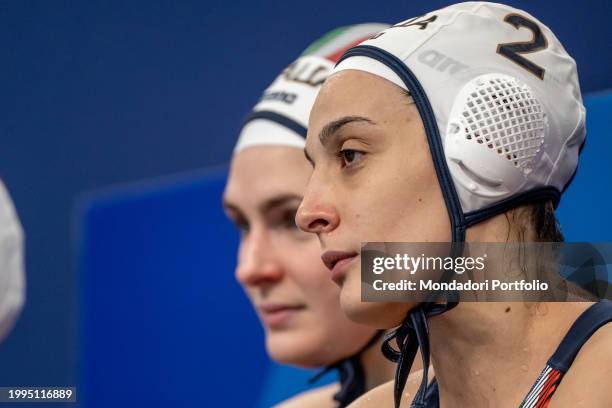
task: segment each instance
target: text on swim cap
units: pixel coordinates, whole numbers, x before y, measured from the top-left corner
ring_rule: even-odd
[[[284,70],[282,74],[286,80],[301,83],[315,87],[320,86],[325,80],[329,74],[330,70],[330,66],[310,59],[298,59]]]

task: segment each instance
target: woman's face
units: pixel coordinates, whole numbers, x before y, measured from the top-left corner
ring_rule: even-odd
[[[399,87],[384,79],[361,71],[347,70],[333,75],[325,83],[311,112],[306,149],[306,153],[314,168],[296,219],[301,229],[318,234],[323,258],[330,269],[334,280],[341,288],[341,306],[352,320],[376,327],[390,328],[399,324],[414,304],[361,302],[360,273],[360,255],[361,242],[371,241],[426,242],[450,242],[450,223],[432,161],[422,122],[415,106]]]
[[[226,213],[241,231],[241,236],[236,275],[256,310],[265,330],[267,350],[271,357],[280,362],[307,367],[321,366],[333,363],[360,350],[375,333],[374,329],[353,323],[342,312],[339,302],[339,289],[330,279],[329,272],[321,261],[318,241],[315,236],[299,230],[295,223],[295,216],[312,169],[299,148],[276,146],[250,147],[238,153],[232,160],[230,174],[224,197]]]

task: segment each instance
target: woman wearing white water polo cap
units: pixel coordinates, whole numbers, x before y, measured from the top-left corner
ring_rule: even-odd
[[[382,24],[363,24],[335,29],[308,48],[300,58],[283,71],[266,91],[246,121],[236,145],[224,197],[225,211],[242,232],[236,275],[257,311],[265,330],[268,354],[276,361],[303,367],[327,366],[339,370],[339,384],[320,388],[296,397],[284,403],[285,407],[344,407],[364,392],[392,378],[394,367],[380,353],[381,334],[378,330],[354,323],[344,316],[339,304],[339,289],[329,279],[329,274],[319,257],[318,243],[315,237],[299,230],[295,224],[295,215],[310,173],[310,167],[303,155],[308,116],[317,93],[339,56],[348,48],[388,27]]]
[[[13,326],[24,304],[25,292],[24,253],[23,249],[24,245],[23,231],[11,199],[4,185],[0,179],[0,341],[6,337]]]
[[[554,217],[554,208],[576,171],[579,152],[585,137],[585,118],[574,60],[567,54],[552,32],[532,15],[505,5],[481,2],[461,3],[402,22],[346,52],[320,92],[310,115],[306,152],[314,168],[297,218],[300,228],[318,235],[322,248],[322,257],[341,287],[341,306],[353,320],[377,327],[401,326],[384,346],[385,353],[399,364],[394,388],[383,389],[386,400],[402,403],[402,390],[416,350],[420,345],[426,369],[430,353],[437,380],[428,387],[424,378],[412,406],[481,407],[608,406],[612,404],[609,382],[612,357],[612,307],[609,301],[594,303],[458,303],[453,301],[400,303],[370,303],[360,301],[359,253],[362,241],[401,242],[542,242],[563,240]],[[368,393],[358,406],[381,406],[380,394]],[[399,351],[393,350],[389,341],[396,340]]]

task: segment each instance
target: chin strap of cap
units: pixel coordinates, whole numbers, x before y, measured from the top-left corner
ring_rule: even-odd
[[[322,376],[334,369],[338,371],[338,377],[340,389],[334,396],[334,400],[338,402],[338,408],[345,408],[357,398],[365,393],[366,389],[366,383],[365,372],[361,363],[361,355],[381,338],[384,333],[384,330],[380,330],[368,341],[369,342],[356,353],[335,363],[329,365],[310,379],[308,384],[312,384],[319,380]]]
[[[429,302],[421,305],[411,312],[397,329],[387,334],[383,340],[382,351],[385,357],[397,364],[394,389],[395,408],[399,408],[403,391],[418,349],[420,346],[423,365],[423,373],[421,385],[410,407],[418,408],[426,407],[426,392],[428,377],[428,370],[430,362],[429,355],[429,344],[427,319],[445,312],[456,306],[458,302],[448,302],[444,304],[438,304]],[[394,339],[397,345],[397,349],[390,345]]]

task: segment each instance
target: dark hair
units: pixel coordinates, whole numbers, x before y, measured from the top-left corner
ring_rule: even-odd
[[[533,204],[529,206],[530,212],[530,219],[534,232],[535,242],[563,242],[564,238],[557,219],[556,219],[554,207],[552,201],[544,201]]]
[[[563,242],[564,238],[557,220],[555,214],[554,206],[551,200],[537,202],[516,208],[504,214],[508,224],[508,234],[506,241],[510,239],[512,229],[517,233],[519,242]]]

